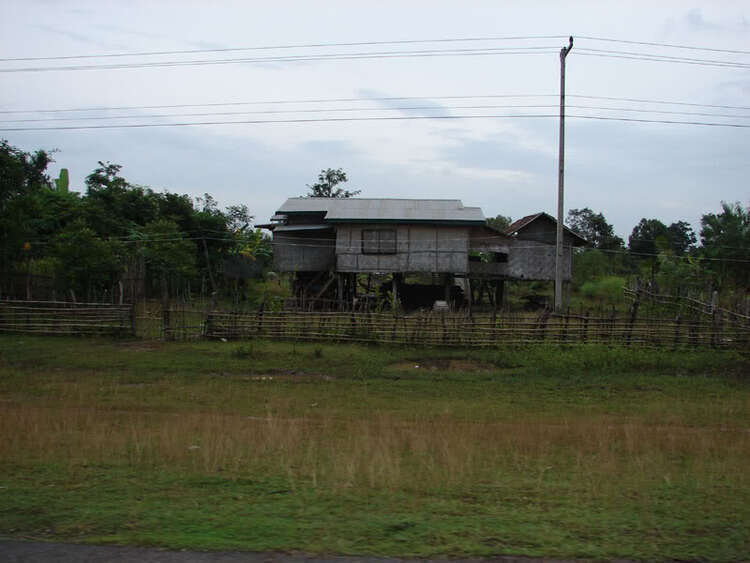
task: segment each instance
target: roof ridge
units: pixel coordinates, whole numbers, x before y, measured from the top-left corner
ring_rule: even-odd
[[[461,202],[461,200],[457,198],[353,198],[314,197],[300,196],[294,196],[287,199],[320,200],[343,201],[366,201],[364,200],[373,201],[424,201],[453,202]]]

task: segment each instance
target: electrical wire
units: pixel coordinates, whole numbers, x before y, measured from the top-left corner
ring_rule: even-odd
[[[0,128],[0,132],[22,132],[45,131],[115,129],[140,128],[201,126],[208,125],[248,125],[271,124],[303,124],[327,122],[407,121],[426,120],[490,119],[531,118],[559,118],[559,114],[493,114],[491,115],[452,115],[430,116],[390,116],[311,118],[303,118],[268,120],[212,121],[194,122],[117,124],[95,125],[53,126],[43,127],[6,127]],[[750,128],[750,124],[690,121],[663,120],[567,114],[567,117],[577,119],[669,124],[718,127],[743,128]]]
[[[374,46],[470,42],[515,41],[567,39],[570,35],[528,35],[526,36],[487,36],[456,38],[438,38],[345,42],[326,42],[299,44],[289,44],[262,46],[215,48],[179,50],[144,51],[72,55],[65,55],[30,57],[10,57],[0,58],[0,62],[22,62],[64,60],[149,56],[196,54],[273,50],[301,49]],[[623,44],[645,46],[731,54],[750,55],[750,51],[704,47],[657,42],[638,41],[596,36],[576,35],[574,39]]]
[[[288,114],[313,113],[371,111],[411,111],[415,110],[426,111],[440,111],[452,109],[478,109],[519,108],[536,109],[557,107],[557,105],[475,105],[473,106],[414,106],[392,107],[334,108],[297,109],[281,110],[266,110],[223,112],[197,113],[154,114],[144,114],[105,116],[66,117],[8,120],[0,121],[0,123],[40,122],[61,121],[75,121],[121,119],[191,117],[219,116],[230,115],[275,114]]]
[[[722,109],[729,109],[750,110],[750,106],[736,106],[712,104],[701,104],[692,102],[661,100],[657,100],[638,98],[629,98],[606,96],[597,96],[577,94],[566,94],[567,97],[572,97],[576,98],[602,100],[655,104],[688,106],[697,107],[702,107]]]
[[[73,121],[99,121],[129,119],[153,119],[239,115],[270,114],[332,113],[367,111],[373,112],[392,111],[435,111],[477,109],[546,109],[559,107],[555,104],[539,105],[517,104],[507,105],[479,105],[457,106],[411,106],[389,107],[339,108],[325,108],[278,110],[233,111],[221,112],[155,114],[144,114],[101,116],[38,118],[17,119],[0,121],[0,123],[19,123]],[[567,104],[567,108],[609,111],[696,116],[744,119],[749,119],[750,115],[724,114],[720,113],[675,111],[656,109],[645,109],[618,107],[578,105]]]
[[[154,68],[215,65],[234,64],[248,64],[291,63],[298,62],[401,58],[422,57],[510,55],[527,54],[548,54],[557,50],[555,46],[541,46],[539,47],[504,47],[480,49],[460,49],[405,51],[368,52],[264,57],[177,61],[165,61],[134,63],[119,63],[99,65],[76,65],[41,67],[0,68],[0,73],[99,70],[113,70],[143,68]]]
[[[416,39],[381,41],[335,42],[264,46],[201,49],[134,52],[99,54],[72,55],[37,57],[26,57],[0,58],[0,62],[31,61],[60,60],[145,56],[155,56],[249,51],[344,47],[378,46],[435,43],[478,42],[516,40],[521,41],[532,40],[567,39],[568,35],[533,35],[531,36],[501,36],[454,38]]]
[[[721,61],[705,59],[693,59],[687,58],[656,55],[652,55],[644,53],[619,53],[615,51],[597,50],[579,48],[575,53],[580,56],[591,56],[632,60],[637,60],[655,62],[664,62],[682,64],[728,68],[745,69],[750,69],[750,64],[731,61]]]
[[[750,51],[744,50],[737,50],[714,48],[691,46],[693,45],[685,45],[665,43],[627,40],[582,35],[575,35],[576,40],[582,39],[586,40],[635,45],[663,47],[670,48],[710,52],[715,52],[733,54],[750,55]]]
[[[192,104],[174,104],[130,106],[100,106],[69,108],[0,110],[0,114],[35,113],[55,113],[132,110],[173,109],[199,107],[212,107],[256,105],[299,104],[322,103],[353,103],[357,102],[443,100],[518,98],[535,98],[550,97],[557,98],[560,94],[487,94],[481,95],[423,96],[376,97],[364,98],[335,98],[264,100],[232,102],[215,102]],[[570,98],[576,98],[650,104],[701,107],[719,109],[750,110],[750,106],[738,106],[714,104],[704,104],[682,101],[656,100],[641,98],[634,98],[572,94],[565,94]]]

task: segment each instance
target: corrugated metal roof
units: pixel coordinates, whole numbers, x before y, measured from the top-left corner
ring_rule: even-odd
[[[306,213],[323,212],[327,212],[331,203],[335,199],[331,198],[296,197],[287,199],[285,203],[277,210],[276,214],[282,214],[306,212]]]
[[[356,221],[368,222],[373,221],[383,222],[387,221],[410,222],[455,222],[484,224],[485,218],[479,207],[465,207],[460,200],[434,199],[353,198],[289,198],[276,213],[282,214],[326,212],[325,220],[333,222]]]
[[[321,230],[329,230],[334,228],[330,225],[280,225],[275,228],[274,232],[300,231]]]

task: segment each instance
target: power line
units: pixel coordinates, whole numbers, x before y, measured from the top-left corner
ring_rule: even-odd
[[[233,111],[221,112],[183,113],[159,114],[143,114],[104,116],[37,118],[17,119],[0,121],[0,123],[22,123],[68,121],[99,121],[129,119],[155,119],[185,117],[199,117],[237,115],[327,113],[356,112],[409,111],[417,110],[424,111],[434,111],[474,109],[545,109],[558,107],[554,105],[502,104],[504,105],[430,106],[369,107],[357,108],[318,108],[278,110]],[[744,119],[749,119],[750,115],[725,114],[719,113],[678,111],[599,106],[577,105],[567,105],[571,108],[658,114],[665,114]]]
[[[703,126],[717,127],[750,128],[750,124],[725,123],[711,122],[683,121],[645,119],[617,117],[596,116],[580,115],[570,115],[569,117],[581,119],[615,121],[629,122],[646,123],[671,124]]]
[[[578,54],[582,56],[592,56],[610,58],[656,62],[662,62],[726,68],[750,69],[750,64],[730,61],[721,61],[683,58],[635,53],[631,54],[619,53],[616,51],[594,50],[582,48],[578,50]]]
[[[487,36],[456,38],[439,38],[369,41],[345,42],[330,42],[240,47],[180,50],[145,51],[70,55],[43,56],[37,57],[12,57],[0,58],[0,62],[22,62],[64,60],[149,56],[242,52],[272,50],[304,49],[340,47],[350,47],[448,43],[475,42],[546,40],[567,39],[569,34],[557,35],[497,36]],[[596,36],[576,35],[576,38],[593,41],[646,46],[732,54],[749,55],[750,51],[714,48],[656,42],[638,41]]]
[[[610,38],[580,35],[576,35],[576,39],[583,39],[587,40],[626,44],[648,46],[654,46],[698,51],[715,52],[734,54],[750,55],[750,51],[700,47],[686,45],[652,42],[625,40]]]
[[[436,43],[478,42],[518,40],[519,41],[557,39],[567,38],[567,35],[538,35],[534,36],[500,36],[457,38],[419,39],[409,40],[343,42],[317,43],[282,45],[203,49],[152,51],[97,54],[55,56],[0,58],[0,62],[63,60],[124,57],[214,53],[252,51],[297,49],[343,47],[379,46]]]
[[[555,97],[559,94],[486,94],[482,95],[417,96],[403,96],[356,98],[335,98],[260,100],[232,102],[217,102],[186,104],[172,104],[129,106],[98,106],[67,108],[0,110],[0,114],[37,113],[55,113],[157,109],[176,109],[196,107],[216,107],[254,105],[273,105],[327,103],[353,103],[373,101],[403,101],[444,100],[522,98],[534,98]],[[738,106],[714,104],[702,104],[693,102],[666,100],[573,94],[566,94],[567,97],[586,99],[614,101],[650,104],[713,108],[718,109],[750,110],[750,106]]]
[[[369,52],[282,56],[178,61],[165,61],[134,63],[118,63],[99,65],[76,65],[40,67],[0,68],[0,73],[99,70],[119,70],[123,69],[218,65],[229,64],[256,64],[351,60],[405,58],[416,57],[469,56],[534,54],[548,54],[555,51],[555,46],[540,46],[538,47],[503,47],[480,49],[456,49],[434,50]]]
[[[750,63],[739,61],[732,61],[712,59],[703,59],[691,57],[668,55],[649,53],[614,50],[587,48],[584,47],[580,50],[591,53],[600,53],[622,55],[638,56],[670,60],[678,62],[686,61],[690,62],[713,63],[731,65],[748,66]]]
[[[750,110],[750,106],[736,106],[712,104],[703,104],[681,101],[655,100],[638,98],[626,98],[606,96],[598,96],[567,94],[568,97],[573,97],[585,99],[594,99],[616,101],[620,101],[655,104],[676,105],[713,108],[729,109]]]
[[[490,115],[407,116],[351,117],[311,118],[302,118],[271,120],[210,121],[196,122],[119,124],[62,126],[34,127],[3,127],[0,131],[5,132],[102,129],[168,127],[179,127],[209,125],[298,124],[328,122],[348,122],[418,120],[492,119],[509,118],[557,118],[558,114],[494,114]],[[570,115],[571,118],[630,122],[672,124],[702,126],[742,128],[750,128],[750,124],[688,121],[660,120],[584,115]]]
[[[474,115],[452,116],[396,116],[374,117],[307,118],[272,120],[213,121],[199,122],[164,123],[117,124],[97,125],[65,126],[58,126],[27,128],[0,128],[0,131],[30,131],[100,129],[125,128],[172,127],[179,127],[201,125],[259,124],[290,123],[339,122],[366,121],[387,121],[433,119],[465,119],[488,118],[520,118],[555,117],[555,114],[528,114],[524,115],[514,114],[488,115],[480,116]]]
[[[485,105],[463,106],[422,106],[343,108],[319,108],[276,110],[235,111],[225,112],[157,114],[142,114],[106,116],[64,117],[6,120],[1,123],[41,122],[58,121],[72,121],[122,119],[155,118],[186,117],[196,117],[234,115],[265,114],[319,113],[336,112],[377,111],[406,111],[410,110],[431,111],[439,111],[457,109],[480,109],[517,108],[535,109],[557,107],[553,105],[538,105],[513,104],[509,105]]]
[[[217,102],[194,104],[182,104],[160,105],[93,107],[58,109],[12,110],[0,110],[0,114],[17,113],[50,113],[125,110],[146,109],[169,109],[195,107],[205,107],[251,105],[296,104],[383,101],[407,101],[457,99],[508,98],[556,97],[556,94],[496,94],[492,95],[465,95],[443,96],[409,96],[395,97],[339,98],[266,100],[234,102]]]

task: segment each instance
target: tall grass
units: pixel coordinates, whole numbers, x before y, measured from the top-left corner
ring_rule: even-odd
[[[597,494],[622,488],[624,483],[632,483],[634,487],[650,481],[674,478],[678,474],[698,485],[710,486],[717,479],[729,479],[736,484],[747,484],[746,466],[750,456],[750,431],[740,428],[703,428],[650,424],[643,421],[620,421],[604,416],[575,416],[552,423],[525,419],[514,422],[458,422],[449,418],[398,418],[380,413],[366,419],[320,417],[287,419],[192,412],[184,414],[121,412],[61,405],[57,407],[12,406],[0,409],[0,458],[7,462],[28,463],[53,462],[71,465],[114,464],[138,468],[176,468],[203,473],[223,473],[230,476],[284,475],[292,488],[296,483],[331,488],[363,487],[408,490],[464,489],[479,486],[502,486],[509,482],[544,483],[551,481],[577,490],[579,494]]]

